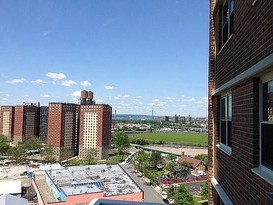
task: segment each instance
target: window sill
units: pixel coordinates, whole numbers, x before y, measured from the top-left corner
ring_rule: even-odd
[[[230,36],[226,42],[225,43],[220,50],[217,55],[219,55],[228,43],[233,36],[235,34],[230,35]]]
[[[252,169],[251,171],[257,175],[270,184],[273,185],[273,171],[272,171],[269,169],[261,165],[262,166],[257,167]]]
[[[222,201],[223,201],[225,205],[233,205],[232,201],[230,199],[221,186],[215,178],[213,177],[211,180],[211,182],[214,188],[220,197]]]
[[[225,153],[230,156],[231,156],[232,152],[232,148],[227,146],[223,144],[218,144],[215,146]]]

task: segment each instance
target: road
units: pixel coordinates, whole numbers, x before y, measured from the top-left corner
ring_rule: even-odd
[[[143,183],[145,182],[143,178],[142,177],[138,177],[136,173],[133,172],[133,166],[127,163],[126,164],[122,164],[121,166],[127,173],[139,186],[144,192],[144,202],[151,202],[165,204],[162,197],[152,186],[146,185]],[[128,168],[129,167],[131,168]]]

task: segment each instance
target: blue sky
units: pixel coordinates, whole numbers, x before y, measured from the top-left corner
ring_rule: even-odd
[[[0,2],[0,105],[16,105],[25,102],[40,102],[43,106],[51,102],[76,102],[82,89],[94,91],[94,96],[97,103],[109,104],[119,114],[151,114],[153,109],[155,115],[176,115],[207,116],[208,38],[209,2],[204,0],[57,0],[11,0]]]

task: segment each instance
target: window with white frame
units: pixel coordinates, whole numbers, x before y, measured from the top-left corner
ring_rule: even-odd
[[[221,20],[220,27],[219,44],[219,48],[221,49],[232,35],[234,31],[233,20],[234,22],[234,0],[225,0],[223,4],[221,5],[220,10],[220,16]]]
[[[262,165],[272,170],[273,170],[273,78],[270,80],[263,81],[262,86],[262,105],[263,107],[261,125],[261,152],[260,150],[261,158],[261,165]]]
[[[220,108],[220,143],[225,145],[229,147],[231,147],[232,137],[232,97],[231,93],[228,93],[222,96],[221,95]]]

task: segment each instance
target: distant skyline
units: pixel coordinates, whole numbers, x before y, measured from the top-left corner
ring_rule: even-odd
[[[81,90],[92,90],[97,103],[109,104],[117,114],[138,114],[151,115],[153,109],[155,116],[172,116],[176,115],[199,117],[207,117],[208,43],[209,15],[209,2],[202,0],[87,0],[76,1],[72,0],[9,0],[11,1],[0,1],[0,105],[16,105],[25,102],[40,103],[47,106],[49,102],[77,102]]]

